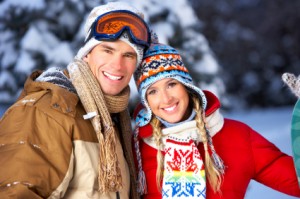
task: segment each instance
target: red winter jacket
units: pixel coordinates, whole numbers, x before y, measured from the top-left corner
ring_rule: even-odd
[[[241,122],[229,119],[221,119],[224,123],[223,127],[213,136],[213,143],[217,153],[222,159],[226,168],[221,189],[221,195],[213,192],[208,182],[206,197],[209,199],[243,199],[249,184],[252,179],[274,189],[286,194],[300,197],[300,192],[292,157],[287,155],[280,151],[277,147],[247,125]],[[140,150],[142,158],[142,165],[146,176],[147,188],[147,194],[142,197],[145,199],[161,199],[162,197],[156,186],[156,171],[157,165],[156,158],[157,150],[144,142],[142,139],[152,135],[152,128],[149,124],[139,129],[140,146]],[[206,117],[217,111],[220,107],[220,101],[211,93],[206,91],[205,94],[208,100],[208,106],[206,110]],[[202,143],[199,143],[198,148],[203,158],[205,157]],[[140,106],[135,112],[140,109]]]

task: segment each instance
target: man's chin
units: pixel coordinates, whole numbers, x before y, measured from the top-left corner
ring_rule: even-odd
[[[102,92],[107,95],[114,96],[119,94],[122,90],[118,89],[103,89]]]

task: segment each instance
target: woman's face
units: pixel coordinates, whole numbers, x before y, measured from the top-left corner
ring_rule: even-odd
[[[180,122],[186,119],[190,116],[191,111],[189,107],[189,95],[186,88],[183,84],[176,80],[171,78],[167,78],[158,81],[151,85],[146,92],[146,98],[151,109],[153,114],[161,118],[170,123],[175,123]]]

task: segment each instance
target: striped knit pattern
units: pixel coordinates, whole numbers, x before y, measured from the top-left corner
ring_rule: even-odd
[[[171,72],[172,70],[176,70],[188,73],[188,71],[186,67],[184,67],[182,60],[180,56],[181,55],[171,54],[163,54],[161,55],[157,55],[150,57],[145,58],[142,63],[144,67],[139,69],[141,69],[140,74],[136,80],[137,87],[139,87],[141,82],[148,78],[148,77],[157,75],[159,73],[167,71]]]

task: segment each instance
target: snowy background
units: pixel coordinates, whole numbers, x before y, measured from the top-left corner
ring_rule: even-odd
[[[300,30],[298,26],[300,15],[300,0],[278,0],[274,1],[254,0],[163,0],[122,0],[130,2],[144,12],[145,19],[158,34],[160,42],[169,44],[179,50],[194,79],[202,89],[207,89],[215,93],[221,100],[224,107],[230,109],[236,109],[252,107],[270,107],[290,105],[294,103],[293,94],[282,84],[281,75],[285,72],[300,73]],[[0,103],[12,103],[18,96],[26,78],[33,70],[56,66],[65,67],[73,58],[82,44],[84,39],[83,26],[87,15],[91,9],[108,0],[0,0]],[[133,95],[132,105],[137,102]]]
[[[290,141],[290,123],[293,104],[297,101],[281,80],[281,73],[286,72],[300,74],[300,30],[298,26],[300,15],[300,1],[294,0],[287,1],[283,0],[270,1],[256,0],[157,0],[123,0],[130,2],[144,12],[146,21],[150,23],[152,28],[157,32],[160,42],[169,44],[178,49],[182,55],[185,63],[198,86],[213,92],[221,99],[225,115],[245,122],[271,141],[287,154],[291,154]],[[25,79],[35,69],[45,69],[52,66],[65,67],[73,58],[82,43],[84,38],[83,27],[85,19],[91,8],[107,1],[85,0],[0,0],[0,116],[8,106],[15,101],[23,86]],[[263,198],[282,199],[293,198],[279,193],[256,183],[251,183],[246,199]],[[130,84],[132,91],[130,108],[132,108],[138,99],[134,83],[132,80]]]

